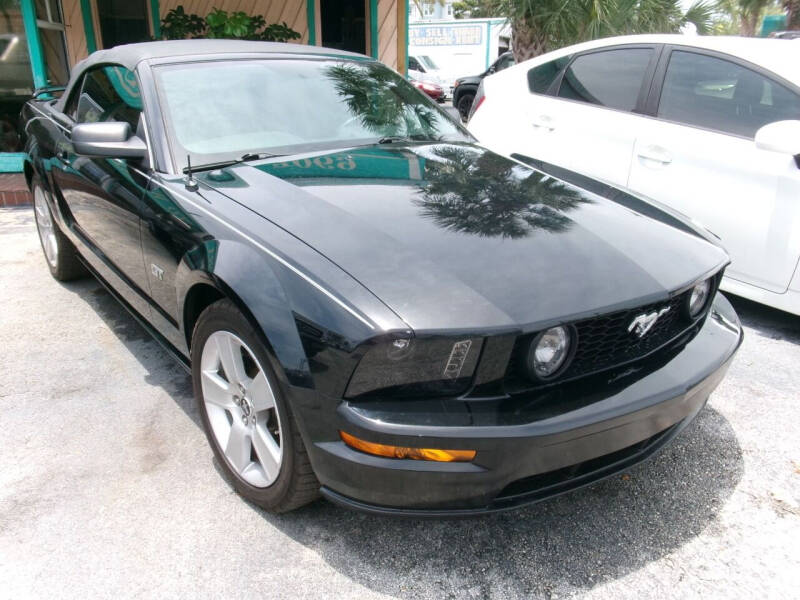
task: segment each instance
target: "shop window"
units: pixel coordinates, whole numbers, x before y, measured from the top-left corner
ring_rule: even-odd
[[[111,48],[118,45],[147,41],[151,38],[147,9],[147,0],[97,0],[97,4],[101,37],[104,48]]]
[[[22,106],[33,90],[33,80],[19,0],[7,0],[3,4],[3,10],[0,16],[0,152],[15,152],[21,150],[18,126],[18,117]]]

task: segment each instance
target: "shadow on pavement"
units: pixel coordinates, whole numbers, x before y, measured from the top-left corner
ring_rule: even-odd
[[[181,365],[165,350],[152,337],[126,309],[92,276],[76,281],[62,284],[65,288],[74,293],[93,308],[147,372],[145,379],[147,384],[161,387],[198,427],[202,427],[200,416],[195,407],[191,377]]]
[[[525,597],[567,593],[617,579],[669,554],[715,524],[716,515],[735,488],[743,473],[742,453],[731,425],[721,414],[707,407],[671,445],[650,461],[597,484],[520,510],[471,520],[426,521],[402,520],[361,515],[321,501],[290,514],[275,516],[259,510],[265,519],[316,553],[341,574],[377,592],[408,598],[419,597],[419,591],[440,588],[442,597]]]
[[[800,316],[795,315],[733,295],[725,294],[734,307],[741,320],[742,324],[771,339],[785,340],[795,343],[800,343]]]
[[[548,596],[589,588],[619,578],[671,553],[710,527],[717,527],[717,514],[743,474],[742,453],[732,427],[721,414],[707,407],[677,439],[655,458],[626,472],[577,491],[516,511],[467,520],[398,520],[355,513],[320,501],[289,514],[275,516],[253,507],[267,522],[322,557],[333,569],[355,582],[377,592],[405,598],[417,598],[437,590],[433,597]],[[200,428],[200,418],[194,407],[190,375],[156,343],[125,309],[93,279],[64,285],[92,306],[147,371],[146,383],[161,386]],[[800,340],[795,318],[734,297],[736,307],[746,325],[774,332],[778,328],[790,339]]]

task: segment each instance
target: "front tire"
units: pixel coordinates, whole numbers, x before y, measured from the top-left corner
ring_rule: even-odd
[[[468,93],[464,93],[459,99],[457,106],[459,112],[463,121],[467,121],[469,114],[474,98],[474,94]]]
[[[86,274],[86,270],[80,262],[76,248],[61,231],[53,216],[47,200],[47,194],[39,178],[34,178],[31,186],[34,203],[34,215],[41,245],[47,264],[52,276],[59,281],[67,281],[82,277]]]
[[[228,480],[243,497],[267,510],[277,513],[291,511],[318,498],[319,484],[314,474],[294,417],[269,362],[267,350],[248,321],[230,300],[220,300],[207,308],[200,316],[193,332],[191,354],[194,394],[209,443]]]

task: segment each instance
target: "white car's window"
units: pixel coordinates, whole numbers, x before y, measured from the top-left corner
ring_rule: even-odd
[[[653,49],[641,48],[625,48],[605,51],[579,56],[568,68],[564,75],[558,93],[559,97],[567,98],[616,109],[630,111],[634,110],[653,53]]]
[[[546,93],[563,69],[572,59],[572,55],[567,55],[534,67],[528,71],[527,75],[530,92],[541,94]]]
[[[435,63],[429,56],[425,55],[419,56],[419,61],[423,64],[428,68],[432,70],[438,70],[438,66]]]
[[[659,103],[658,117],[668,120],[747,137],[753,137],[759,128],[771,122],[788,119],[800,119],[800,97],[783,86],[752,70],[729,61],[691,52],[672,51]]]

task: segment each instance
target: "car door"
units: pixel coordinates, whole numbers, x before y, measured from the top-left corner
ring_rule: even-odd
[[[147,292],[148,285],[142,257],[139,214],[147,179],[139,170],[130,168],[127,159],[97,158],[77,155],[69,140],[69,126],[64,133],[66,138],[60,147],[53,176],[68,209],[71,227],[92,252],[90,262],[141,314],[148,314]],[[87,71],[69,99],[65,109],[65,122],[73,124],[103,121],[124,121],[129,123],[133,131],[141,131],[141,103],[138,84],[135,74],[121,66],[105,65]]]
[[[650,103],[657,119],[648,119],[637,135],[628,185],[632,190],[648,195],[689,215],[720,237],[732,260],[727,276],[778,294],[786,291],[800,254],[800,171],[791,156],[757,148],[754,142],[755,131],[770,122],[800,118],[800,94],[798,89],[772,75],[731,57],[683,47],[671,47],[664,53]]]
[[[626,184],[637,127],[643,118],[639,115],[644,105],[660,47],[656,45],[627,45],[600,49],[561,58],[535,67],[528,72],[529,94],[526,121],[519,129],[528,155],[618,185]]]

